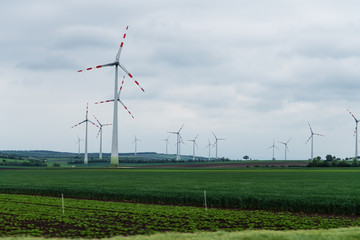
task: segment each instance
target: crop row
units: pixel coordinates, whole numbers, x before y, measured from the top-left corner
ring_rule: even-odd
[[[131,235],[170,231],[179,232],[214,231],[220,230],[231,231],[249,229],[285,230],[290,229],[326,229],[360,225],[360,221],[343,217],[335,217],[309,216],[302,214],[294,214],[287,212],[281,212],[233,210],[207,209],[193,207],[163,206],[117,202],[71,199],[65,197],[64,204],[64,214],[63,214],[61,198],[22,195],[0,194],[0,237],[24,235],[52,237],[83,238],[100,238],[118,235]]]
[[[275,169],[239,170],[235,169],[223,170],[170,170],[148,169],[144,170],[130,169],[85,169],[79,170],[73,169],[45,170],[5,170],[1,172],[0,193],[11,193],[50,196],[58,196],[64,193],[66,197],[106,200],[114,200],[144,203],[200,206],[204,206],[204,189],[207,193],[208,206],[213,207],[270,210],[338,214],[353,214],[360,215],[360,169],[351,170],[336,169],[326,170],[307,169]]]

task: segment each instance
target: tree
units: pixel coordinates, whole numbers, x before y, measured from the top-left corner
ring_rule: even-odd
[[[330,161],[329,162],[333,161],[335,157],[331,156],[333,155],[328,154],[327,156],[326,154],[326,161]]]
[[[250,158],[248,157],[250,156],[246,155],[242,158],[246,161]]]

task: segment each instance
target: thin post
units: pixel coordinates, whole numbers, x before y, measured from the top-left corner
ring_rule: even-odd
[[[62,207],[63,217],[64,215],[64,200],[63,193],[61,194],[62,198]]]
[[[204,201],[205,211],[207,211],[207,201],[206,196],[206,192],[204,189]]]

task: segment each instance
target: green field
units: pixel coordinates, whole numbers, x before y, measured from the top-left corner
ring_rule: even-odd
[[[204,206],[204,189],[207,193],[207,203],[209,207],[215,207],[249,209],[278,210],[338,214],[360,214],[360,170],[355,168],[349,169],[333,169],[283,168],[279,169],[267,168],[254,168],[250,169],[130,169],[50,169],[28,170],[0,170],[0,193],[20,193],[49,196],[59,196],[62,192],[67,197],[72,197],[94,199],[121,200],[146,203],[168,204],[198,206]]]
[[[152,234],[160,232],[176,232],[223,231],[239,231],[247,229],[287,230],[302,229],[324,229],[356,226],[360,225],[360,219],[344,217],[327,217],[318,215],[295,214],[287,212],[276,212],[257,210],[253,211],[241,210],[207,209],[194,207],[164,206],[105,201],[71,199],[65,198],[63,206],[61,197],[43,197],[27,195],[0,194],[0,237],[25,235],[30,236],[80,238],[101,238],[121,235],[125,236],[143,234]]]

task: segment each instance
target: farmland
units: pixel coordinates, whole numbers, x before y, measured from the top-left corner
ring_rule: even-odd
[[[254,211],[240,210],[208,209],[192,207],[163,206],[117,202],[70,199],[64,199],[64,211],[62,211],[62,202],[60,197],[43,197],[24,195],[16,195],[0,194],[0,236],[28,235],[32,236],[81,238],[101,238],[119,235],[127,236],[132,235],[174,231],[175,232],[221,231],[237,231],[247,229],[287,230],[300,229],[324,229],[355,226],[360,226],[360,220],[346,217],[327,217],[315,215],[295,214],[287,212],[274,212],[259,210]]]
[[[352,169],[320,169],[286,168],[280,169],[273,168],[229,169],[48,169],[34,170],[1,170],[0,193],[14,193],[50,196],[58,196],[62,193],[67,197],[106,200],[127,201],[143,203],[165,204],[195,206],[204,206],[204,190],[206,190],[209,207],[269,210],[335,214],[360,214],[360,170],[356,168]]]

